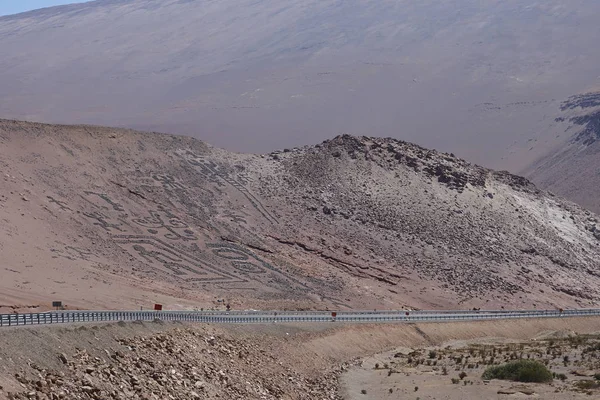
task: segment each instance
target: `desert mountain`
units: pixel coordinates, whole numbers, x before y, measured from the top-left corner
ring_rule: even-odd
[[[0,125],[0,249],[1,255],[0,304],[20,308],[62,300],[70,307],[117,308],[149,306],[158,301],[169,308],[212,307],[222,298],[237,308],[371,308],[538,307],[598,305],[600,298],[600,225],[596,215],[538,189],[524,178],[475,166],[451,154],[442,153],[397,140],[343,135],[311,147],[292,148],[263,155],[238,154],[215,148],[193,138],[88,126],[63,126],[1,120]]]
[[[597,213],[600,212],[600,142],[600,92],[592,92],[580,95],[573,96],[561,104],[561,111],[554,124],[563,128],[566,141],[555,147],[551,152],[534,163],[525,173],[540,186],[568,198]]]
[[[489,167],[519,171],[545,152],[561,130],[549,129],[563,100],[597,83],[597,75],[600,2],[584,0],[537,0],[367,1],[327,0],[289,1],[224,0],[101,0],[75,5],[56,7],[0,18],[0,117],[21,120],[108,125],[190,135],[229,150],[264,153],[279,148],[317,143],[345,132],[397,138],[446,151]]]

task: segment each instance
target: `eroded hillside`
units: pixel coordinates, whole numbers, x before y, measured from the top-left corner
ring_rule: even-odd
[[[170,308],[213,308],[221,298],[236,308],[338,308],[543,307],[599,304],[600,246],[598,217],[572,204],[542,192],[523,178],[478,167],[458,158],[391,139],[342,136],[315,146],[281,151],[267,155],[242,155],[213,148],[192,138],[85,126],[60,126],[4,121],[0,123],[0,161],[3,173],[0,183],[0,248],[3,257],[0,304],[18,309],[42,305],[59,298],[71,307],[147,307],[158,301]]]

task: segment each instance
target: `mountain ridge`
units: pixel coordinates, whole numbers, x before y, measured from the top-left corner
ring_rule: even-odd
[[[231,150],[258,152],[319,142],[343,132],[395,137],[445,150],[489,167],[519,171],[545,151],[546,142],[552,144],[562,131],[552,123],[562,100],[589,87],[596,78],[594,42],[598,29],[594,16],[599,6],[580,0],[567,6],[558,0],[528,2],[492,0],[399,2],[364,1],[358,6],[339,0],[270,3],[250,1],[98,1],[42,10],[3,18],[0,30],[0,82],[4,90],[0,98],[0,117],[59,123],[91,123],[191,135]]]

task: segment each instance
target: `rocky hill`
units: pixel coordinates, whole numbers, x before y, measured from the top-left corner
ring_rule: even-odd
[[[449,154],[441,153],[396,140],[343,135],[311,147],[288,149],[265,155],[238,154],[220,150],[192,138],[87,126],[58,126],[2,120],[0,124],[0,163],[3,175],[0,181],[0,249],[3,255],[0,303],[6,309],[40,308],[53,300],[62,300],[70,307],[146,308],[159,301],[170,309],[222,307],[227,302],[235,308],[375,308],[560,307],[597,305],[600,298],[600,225],[596,215],[538,189],[524,178],[479,167]]]

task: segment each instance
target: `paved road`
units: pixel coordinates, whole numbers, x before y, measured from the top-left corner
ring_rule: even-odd
[[[235,311],[229,312],[199,311],[64,311],[24,314],[0,314],[0,327],[4,327],[66,323],[76,323],[130,321],[152,321],[156,319],[167,321],[244,324],[253,323],[308,323],[331,322],[358,323],[400,323],[423,322],[439,322],[531,318],[578,317],[593,316],[600,316],[600,309],[578,309],[574,310],[529,310],[515,311],[493,310],[469,311],[406,311],[402,310],[390,311],[346,311],[333,313],[329,311],[325,312],[306,311],[302,312],[286,311]]]

